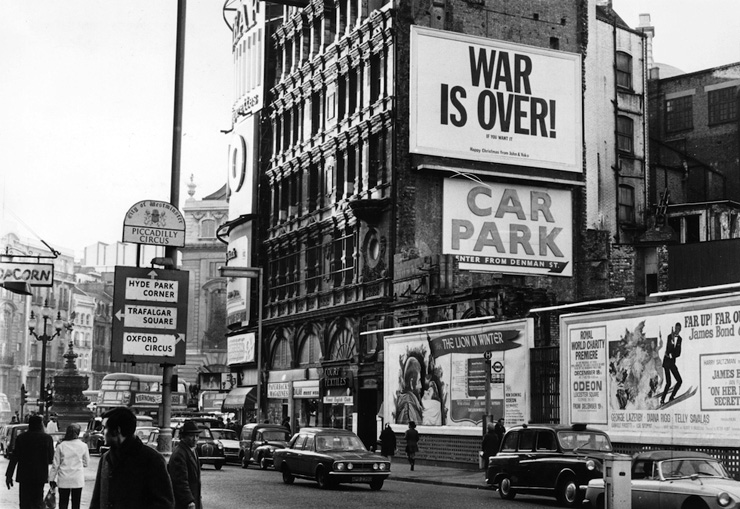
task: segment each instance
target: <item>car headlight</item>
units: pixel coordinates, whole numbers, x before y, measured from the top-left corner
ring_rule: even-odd
[[[717,501],[720,507],[725,507],[729,506],[732,502],[732,498],[727,492],[723,492],[718,495],[717,496]]]
[[[591,459],[588,459],[586,463],[586,468],[589,470],[594,471],[592,470],[597,470],[597,465],[595,461]]]
[[[343,471],[345,468],[345,464],[343,463],[337,463],[335,466],[336,470],[341,471]]]
[[[219,442],[218,444],[217,442],[217,446],[219,450],[222,450],[223,449],[223,445]]]
[[[348,463],[347,465],[347,469],[349,470],[353,470],[354,467],[352,463]]]
[[[382,471],[384,471],[388,469],[388,464],[384,463],[380,463],[379,468]]]
[[[373,470],[377,470],[379,469],[379,465],[378,463],[374,463],[373,466]]]

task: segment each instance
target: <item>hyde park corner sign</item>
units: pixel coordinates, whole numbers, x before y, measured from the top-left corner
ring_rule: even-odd
[[[180,211],[170,203],[154,200],[144,200],[133,205],[128,211],[124,220],[122,241],[138,244],[143,244],[167,247],[185,247],[185,221]]]
[[[118,266],[115,268],[111,357],[111,362],[134,362],[185,365],[189,273],[185,271],[139,268]]]

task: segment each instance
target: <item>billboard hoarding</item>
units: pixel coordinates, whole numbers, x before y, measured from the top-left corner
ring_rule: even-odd
[[[411,26],[410,105],[410,152],[421,154],[582,173],[582,84],[580,55],[416,26]]]

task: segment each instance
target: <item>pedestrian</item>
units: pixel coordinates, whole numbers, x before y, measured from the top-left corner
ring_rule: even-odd
[[[288,434],[291,436],[292,436],[292,432],[290,424],[290,420],[289,416],[285,416],[282,421],[282,426],[283,426],[288,430]]]
[[[52,467],[49,473],[50,485],[52,489],[59,487],[59,509],[67,509],[70,497],[72,501],[72,509],[79,509],[82,490],[85,481],[84,473],[89,463],[89,453],[87,445],[78,438],[81,430],[79,425],[74,423],[67,426],[64,438],[55,449]]]
[[[416,429],[416,425],[415,421],[409,421],[408,428],[405,433],[406,446],[405,451],[407,455],[410,466],[410,470],[414,471],[416,453],[417,453],[419,449],[418,445],[419,435]]]
[[[44,486],[48,480],[49,466],[52,462],[54,454],[53,438],[44,432],[43,419],[40,415],[29,416],[27,432],[18,435],[6,472],[6,485],[10,490],[13,485],[13,475],[17,464],[17,469],[15,481],[19,483],[19,500],[21,509],[37,509],[43,506]]]
[[[174,509],[174,495],[165,459],[159,452],[143,444],[135,433],[136,425],[136,415],[126,407],[117,407],[107,411],[102,415],[103,421],[105,441],[110,448],[100,459],[91,501],[90,509]]]
[[[202,509],[201,492],[201,481],[199,461],[195,447],[201,431],[193,420],[186,420],[180,430],[180,442],[172,454],[167,467],[173,488],[176,509]]]
[[[489,464],[489,460],[490,456],[494,456],[498,453],[500,442],[500,440],[496,431],[496,425],[493,423],[487,423],[487,431],[483,438],[481,447],[484,461],[484,468],[487,469]]]
[[[380,435],[381,445],[381,455],[391,458],[395,455],[396,445],[396,436],[388,422]]]
[[[57,433],[58,431],[58,425],[56,421],[56,417],[52,416],[53,417],[50,417],[48,422],[46,425],[46,432],[50,434],[51,433]]]
[[[503,418],[499,418],[495,426],[496,435],[497,434],[499,439],[499,443],[503,442],[503,437],[506,431],[506,429],[504,425],[504,420]]]

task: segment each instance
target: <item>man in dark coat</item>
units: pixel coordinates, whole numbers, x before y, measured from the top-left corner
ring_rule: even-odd
[[[169,460],[168,469],[174,492],[176,509],[201,509],[201,483],[200,468],[195,447],[200,434],[200,430],[195,422],[189,420],[184,422],[183,426],[180,431],[180,442],[173,452]]]
[[[676,382],[671,393],[669,401],[671,401],[675,398],[682,383],[682,379],[676,365],[676,359],[681,355],[682,339],[680,335],[681,327],[681,323],[677,323],[668,337],[662,365],[665,373],[665,388],[660,401],[661,406],[665,403],[665,399],[671,389],[672,380],[671,375],[675,377]]]
[[[27,431],[16,438],[16,444],[11,455],[9,464],[6,471],[6,484],[9,490],[13,485],[13,474],[17,464],[16,482],[20,483],[19,490],[20,509],[36,509],[43,506],[44,486],[48,479],[48,469],[53,460],[54,452],[53,438],[44,432],[43,421],[41,415],[34,415],[29,418]]]
[[[487,469],[489,464],[489,460],[490,456],[496,456],[499,450],[500,442],[496,428],[495,423],[487,423],[487,431],[482,440],[482,448],[484,463],[484,468]]]
[[[131,410],[125,407],[117,407],[106,412],[102,415],[106,443],[111,448],[100,459],[91,501],[89,509],[174,509],[174,499],[172,487],[165,459],[159,452],[143,444],[135,434],[136,424],[136,417]]]
[[[384,428],[380,435],[381,447],[381,455],[391,458],[394,456],[397,445],[397,441],[396,436],[389,423],[387,423]]]

